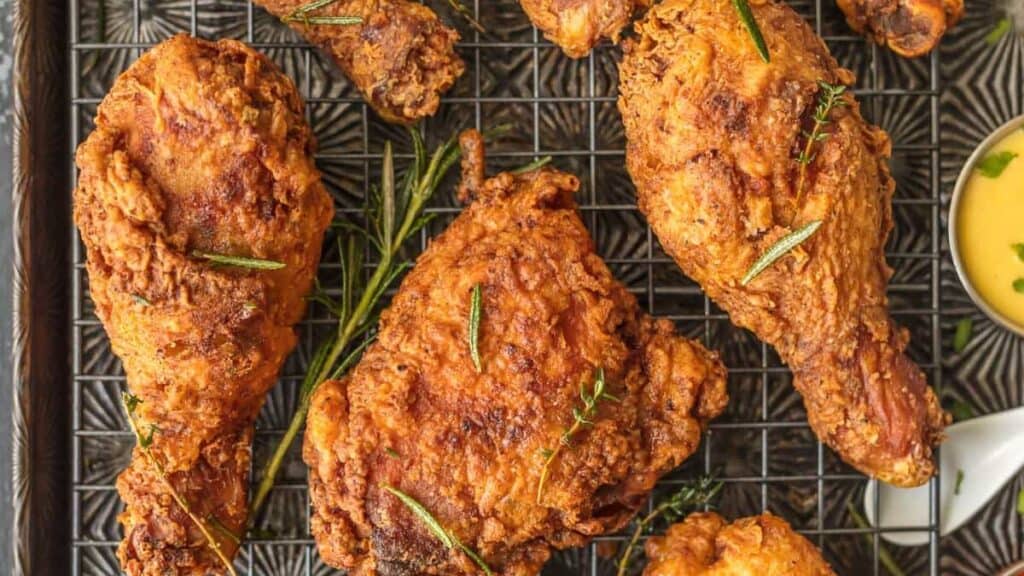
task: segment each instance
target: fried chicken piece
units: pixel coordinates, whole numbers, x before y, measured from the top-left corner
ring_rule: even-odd
[[[725,371],[717,357],[696,343],[675,335],[670,321],[655,321],[641,312],[634,297],[609,274],[581,221],[572,197],[578,186],[576,177],[547,168],[520,175],[505,173],[466,190],[476,199],[422,255],[381,318],[379,337],[346,379],[325,383],[313,397],[304,446],[314,510],[311,526],[324,562],[363,575],[477,574],[479,570],[464,552],[446,549],[418,517],[383,486],[393,486],[421,503],[445,528],[482,557],[497,575],[535,575],[554,549],[582,545],[592,537],[620,529],[642,505],[658,477],[676,467],[697,448],[705,422],[721,412],[726,402]],[[574,422],[574,409],[582,409],[581,388],[592,394],[596,371],[603,368],[608,393],[618,399],[601,399],[591,423],[570,436],[550,464],[550,475],[538,500],[538,487],[546,455]],[[480,373],[475,369],[467,337],[473,286],[482,288],[479,340]],[[466,166],[475,181],[482,182],[479,152]]]
[[[150,50],[119,77],[97,110],[96,127],[76,153],[80,177],[74,196],[75,219],[88,255],[89,289],[114,351],[123,362],[129,389],[141,402],[133,412],[143,437],[153,434],[150,449],[178,493],[216,537],[228,558],[234,556],[236,544],[224,531],[243,534],[253,423],[282,363],[297,341],[292,326],[304,316],[304,299],[316,271],[322,237],[334,210],[313,162],[314,141],[295,87],[268,59],[239,42],[224,40],[214,43],[178,35]],[[138,445],[116,486],[127,507],[119,517],[126,535],[117,553],[124,571],[130,575],[221,574],[226,571],[198,528],[173,499],[157,470]],[[265,271],[209,264],[193,255],[196,251],[283,262],[280,270]]]
[[[964,11],[963,0],[837,0],[837,4],[845,14],[848,23],[854,30],[867,36],[879,44],[886,45],[896,53],[906,57],[917,57],[926,54],[936,47],[944,34],[960,20]]]
[[[891,151],[887,134],[863,120],[852,94],[841,95],[844,105],[831,109],[823,138],[813,143],[802,192],[798,157],[805,149],[822,89],[818,83],[851,84],[854,75],[838,66],[820,37],[786,4],[771,2],[752,7],[771,52],[771,64],[764,64],[728,0],[667,0],[651,10],[639,27],[639,39],[629,44],[620,71],[620,102],[628,140],[626,164],[637,187],[639,205],[668,253],[736,323],[775,347],[794,373],[794,384],[803,395],[812,428],[847,462],[867,474],[900,486],[920,485],[933,474],[932,447],[939,443],[947,420],[922,372],[904,353],[909,337],[888,316],[886,286],[892,270],[885,263],[884,246],[892,226],[891,201],[895,186],[886,163]],[[817,220],[824,222],[815,234],[744,286],[742,280],[755,262],[787,234]]]
[[[669,528],[665,536],[651,538],[644,547],[649,560],[643,576],[744,576],[754,574],[761,576],[836,576],[817,548],[790,527],[788,523],[776,516],[768,514],[740,519],[730,525],[716,513],[696,513]]]
[[[560,46],[567,55],[574,58],[581,58],[587,56],[593,47],[605,37],[617,43],[623,29],[630,23],[634,12],[649,5],[651,0],[521,0],[522,7],[536,27],[541,30],[548,39]]]
[[[455,51],[458,33],[442,23],[431,9],[413,0],[341,0],[305,13],[309,23],[296,10],[308,4],[308,0],[257,0],[256,3],[275,15],[287,20],[290,26],[330,55],[372,108],[386,121],[408,125],[435,113],[440,103],[440,96],[451,87],[464,70],[464,63]],[[362,24],[318,24],[315,19],[328,17],[357,16],[362,18]]]

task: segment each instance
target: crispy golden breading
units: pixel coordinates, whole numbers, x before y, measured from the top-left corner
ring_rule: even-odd
[[[837,4],[845,14],[848,23],[855,30],[866,35],[878,43],[889,46],[894,52],[907,57],[916,57],[926,54],[936,47],[944,34],[960,20],[964,11],[963,0],[837,0]]]
[[[436,111],[440,102],[440,96],[451,87],[464,70],[464,63],[455,51],[458,33],[442,23],[431,9],[414,0],[342,0],[327,5],[309,14],[318,17],[356,16],[363,17],[363,23],[352,25],[321,24],[292,21],[291,26],[330,55],[374,110],[386,121],[403,124],[412,124]],[[305,0],[256,0],[258,4],[277,16],[284,18],[309,2]]]
[[[696,513],[669,528],[665,536],[650,538],[645,547],[649,562],[643,576],[836,576],[817,548],[791,528],[787,522],[770,514],[740,519],[730,525],[716,513]]]
[[[623,29],[630,23],[634,11],[649,5],[651,0],[521,0],[521,5],[531,20],[544,34],[550,40],[561,47],[568,56],[575,58],[585,57],[596,44],[604,38],[617,42]]]
[[[141,400],[135,412],[143,435],[153,432],[151,452],[163,464],[176,491],[190,502],[196,515],[241,535],[244,531],[252,425],[284,359],[297,342],[292,326],[301,319],[319,257],[322,235],[332,216],[332,204],[313,162],[314,141],[296,87],[265,57],[237,41],[208,42],[179,35],[153,48],[121,75],[99,107],[95,129],[78,150],[79,182],[74,194],[75,218],[87,251],[90,292],[115,352],[123,362],[130,391]],[[138,446],[126,471],[118,478],[117,488],[127,507],[119,518],[126,534],[117,554],[129,575],[220,574],[225,571],[199,531],[176,503]],[[285,268],[271,272],[214,266],[192,257],[193,250],[283,262]],[[214,530],[228,556],[234,556],[235,544],[220,530]]]
[[[860,471],[901,486],[920,485],[933,474],[932,449],[940,440],[947,420],[921,370],[904,354],[909,334],[893,324],[887,312],[886,285],[891,274],[884,257],[884,245],[892,226],[891,203],[894,187],[887,163],[891,145],[885,132],[865,122],[852,95],[845,95],[846,106],[831,110],[825,139],[814,144],[802,196],[798,201],[799,163],[819,98],[819,81],[850,85],[853,74],[839,67],[811,28],[787,4],[771,2],[752,7],[771,51],[771,65],[762,62],[729,0],[667,0],[649,11],[620,68],[620,103],[628,138],[627,166],[637,187],[639,205],[668,252],[736,322],[775,347],[795,374],[795,385],[803,395],[810,422],[818,436]],[[818,219],[824,222],[816,234],[744,286],[740,282],[758,258],[788,233]]]
[[[379,337],[346,379],[325,383],[313,397],[303,455],[311,469],[312,529],[325,562],[364,575],[476,574],[478,570],[463,552],[447,550],[417,516],[381,486],[390,484],[414,498],[470,548],[480,553],[497,575],[535,575],[554,549],[583,545],[594,536],[620,529],[643,503],[658,477],[679,465],[699,445],[703,425],[722,410],[726,402],[725,371],[717,357],[698,344],[676,335],[670,322],[649,319],[597,255],[571,198],[579,183],[575,177],[548,168],[517,176],[507,172],[469,189],[476,199],[425,251],[382,316]],[[597,368],[604,368],[609,393],[620,399],[600,401],[593,423],[573,436],[555,459],[539,505],[536,496],[546,449],[555,449],[581,403],[581,385],[591,390]],[[482,373],[474,369],[467,337],[473,286],[483,289],[479,342]],[[480,170],[479,154],[470,155],[469,171]]]

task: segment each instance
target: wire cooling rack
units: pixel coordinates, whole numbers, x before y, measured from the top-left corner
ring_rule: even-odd
[[[710,472],[725,483],[717,508],[731,518],[769,510],[782,516],[819,545],[839,574],[886,574],[892,561],[906,574],[939,574],[938,510],[933,496],[929,525],[901,528],[930,533],[929,546],[887,550],[876,529],[860,527],[847,505],[861,503],[865,479],[815,440],[788,372],[771,349],[729,323],[728,318],[664,255],[635,205],[633,189],[624,168],[624,138],[616,104],[618,48],[605,45],[578,62],[565,57],[533,29],[514,0],[468,0],[468,4],[489,32],[480,35],[438,1],[434,7],[463,34],[459,50],[467,64],[466,74],[445,98],[439,114],[422,125],[429,140],[435,143],[462,128],[512,123],[512,135],[488,150],[490,172],[551,154],[557,167],[578,174],[583,185],[577,199],[602,256],[650,313],[674,319],[682,332],[721,352],[729,370],[729,411],[712,424],[700,449],[682,468],[661,481],[651,501],[685,480]],[[259,8],[244,1],[178,0],[71,0],[70,113],[72,140],[76,147],[90,132],[96,106],[117,75],[147,48],[179,31],[207,38],[233,37],[268,53],[296,82],[306,99],[308,116],[320,143],[318,162],[341,214],[360,212],[365,189],[378,177],[383,141],[394,140],[399,161],[412,157],[406,133],[377,119],[328,59]],[[896,227],[888,248],[889,261],[896,271],[889,291],[893,316],[912,331],[910,353],[938,388],[942,383],[941,363],[939,111],[939,53],[914,62],[900,59],[852,34],[830,0],[791,0],[792,4],[825,39],[841,64],[857,72],[856,94],[867,118],[887,128],[894,140],[893,171],[898,183],[894,211]],[[115,551],[121,532],[115,520],[121,506],[113,486],[116,476],[128,462],[133,441],[118,403],[125,376],[92,309],[81,243],[73,231],[73,381],[72,574],[119,574]],[[259,523],[258,537],[244,544],[236,563],[239,573],[257,575],[332,574],[320,561],[308,528],[310,512],[303,465],[296,445]],[[257,423],[253,468],[258,471],[280,438],[296,403],[298,385],[313,342],[331,328],[327,312],[314,305],[300,328],[303,337]],[[626,539],[622,534],[602,537],[589,547],[555,554],[544,574],[614,574],[614,545]],[[457,214],[451,178],[428,209],[440,215],[420,237],[419,250]],[[338,271],[329,252],[320,271],[325,282]]]

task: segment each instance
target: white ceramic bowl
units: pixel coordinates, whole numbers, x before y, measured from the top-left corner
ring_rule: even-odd
[[[958,178],[954,190],[949,211],[949,224],[948,228],[950,248],[955,268],[962,284],[973,301],[989,318],[1011,331],[1024,337],[1024,325],[1020,325],[1012,321],[993,308],[982,298],[973,285],[966,271],[960,256],[957,234],[957,226],[960,203],[968,182],[977,164],[988,152],[993,146],[1002,140],[1015,130],[1024,128],[1024,116],[1019,116],[1009,121],[994,132],[980,144],[966,162]]]

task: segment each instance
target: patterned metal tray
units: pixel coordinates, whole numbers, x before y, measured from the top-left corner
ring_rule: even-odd
[[[332,64],[272,17],[242,0],[20,0],[16,12],[16,155],[15,182],[16,266],[15,472],[16,574],[118,575],[114,552],[120,536],[115,478],[128,461],[133,442],[118,402],[124,374],[93,311],[81,247],[68,219],[74,148],[89,132],[97,104],[114,80],[145,48],[177,32],[245,40],[269,54],[301,87],[320,146],[318,163],[340,210],[359,210],[366,187],[378,170],[383,141],[390,138],[407,158],[410,151],[404,131],[377,120]],[[491,169],[521,164],[537,155],[552,154],[556,166],[580,175],[583,217],[615,274],[633,290],[650,312],[674,319],[682,331],[721,352],[730,370],[730,409],[712,427],[700,451],[659,488],[711,471],[726,482],[719,506],[730,517],[770,510],[782,515],[819,545],[840,575],[886,574],[881,558],[887,550],[905,574],[989,575],[1024,555],[1024,533],[1013,502],[1024,476],[1006,488],[967,526],[949,538],[937,539],[933,511],[930,546],[906,549],[884,546],[875,531],[858,528],[845,504],[860,501],[865,480],[819,444],[807,426],[803,406],[777,356],[748,333],[738,329],[664,255],[635,206],[632,186],[623,166],[624,135],[615,103],[618,49],[603,45],[587,59],[570,61],[536,33],[513,0],[467,0],[489,32],[480,36],[438,2],[435,8],[460,29],[467,72],[424,128],[434,142],[463,127],[513,123],[513,135],[490,150]],[[940,52],[916,61],[903,60],[852,35],[830,0],[789,0],[826,39],[837,59],[858,74],[857,93],[867,117],[889,131],[894,141],[893,171],[898,183],[894,211],[896,227],[887,250],[895,273],[890,291],[893,313],[913,334],[910,351],[948,403],[963,402],[979,415],[1024,404],[1024,342],[988,322],[972,305],[955,277],[945,238],[945,207],[959,168],[976,144],[1000,123],[1024,111],[1024,2],[1020,0],[967,0],[968,18],[946,39]],[[295,449],[260,526],[268,537],[245,544],[237,562],[240,574],[283,576],[333,573],[319,559],[309,533],[305,469]],[[313,307],[301,329],[304,338],[260,416],[253,454],[257,470],[287,426],[311,343],[327,324],[326,311]],[[557,554],[544,574],[613,574],[606,543],[623,539],[615,535],[587,548]],[[442,188],[431,209],[441,215],[421,237],[421,246],[457,213],[450,184]],[[972,316],[976,332],[966,351],[953,353],[951,339],[957,321]],[[1011,31],[994,43],[985,39],[1007,11],[1017,11]]]

